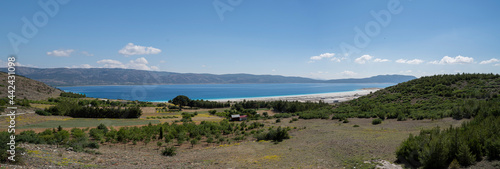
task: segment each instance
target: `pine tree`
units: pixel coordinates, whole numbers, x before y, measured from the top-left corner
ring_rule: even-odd
[[[456,154],[458,162],[463,166],[468,166],[474,163],[476,158],[474,154],[473,155],[471,151],[467,144],[463,143],[461,143],[457,151],[457,154]]]

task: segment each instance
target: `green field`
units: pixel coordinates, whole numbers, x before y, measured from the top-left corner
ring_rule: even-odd
[[[123,126],[144,125],[149,123],[153,124],[157,124],[161,122],[158,120],[153,120],[131,119],[95,119],[79,118],[75,118],[77,119],[61,120],[56,120],[46,121],[41,123],[26,125],[18,128],[22,129],[45,128],[56,128],[60,126],[64,128],[81,127],[96,127],[100,124],[102,123],[106,125],[107,126]]]

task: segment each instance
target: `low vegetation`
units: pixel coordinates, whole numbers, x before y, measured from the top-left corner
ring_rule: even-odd
[[[77,98],[84,98],[87,96],[84,94],[75,93],[71,92],[63,92],[59,95],[62,97]]]
[[[180,106],[180,108],[181,108],[185,106],[203,108],[220,108],[229,107],[230,105],[230,103],[224,103],[212,101],[200,100],[192,100],[188,97],[183,95],[178,95],[180,96],[177,96],[173,99],[168,102]]]
[[[258,140],[271,140],[277,142],[281,142],[285,139],[289,139],[290,137],[288,133],[289,128],[281,128],[281,126],[276,129],[270,129],[268,132],[256,134],[254,137]]]
[[[142,114],[142,110],[137,106],[131,107],[127,106],[124,108],[120,107],[123,105],[119,102],[110,102],[109,100],[105,101],[91,100],[92,101],[86,100],[73,99],[79,94],[69,94],[75,97],[63,97],[56,99],[49,99],[49,102],[55,102],[57,105],[41,110],[36,110],[35,112],[40,115],[46,116],[51,115],[68,116],[78,118],[139,118]]]
[[[415,166],[422,166],[425,168],[446,168],[452,161],[456,160],[462,166],[468,166],[480,161],[485,157],[491,160],[495,160],[500,159],[500,100],[497,98],[486,101],[475,101],[472,105],[478,108],[473,111],[478,114],[469,122],[464,123],[459,127],[452,127],[442,130],[438,127],[430,130],[422,130],[418,136],[410,135],[408,139],[402,143],[396,153],[400,161],[405,161]]]
[[[423,119],[438,119],[446,117],[453,117],[457,119],[466,118],[471,118],[477,114],[476,107],[470,106],[460,106],[463,105],[468,105],[478,100],[488,100],[498,98],[500,91],[500,75],[490,74],[457,74],[455,75],[439,75],[424,77],[406,82],[380,90],[372,94],[347,102],[338,105],[331,111],[334,115],[333,119],[341,119],[357,117],[364,118],[397,119],[401,121],[408,119],[420,120]]]

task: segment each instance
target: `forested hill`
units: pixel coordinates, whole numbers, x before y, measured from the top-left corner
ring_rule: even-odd
[[[380,90],[372,94],[338,105],[334,110],[335,114],[334,118],[357,117],[366,117],[397,118],[398,120],[431,118],[435,119],[452,116],[459,119],[472,117],[479,111],[481,104],[488,100],[493,101],[498,100],[500,92],[500,75],[496,74],[458,74],[454,75],[438,75],[419,78]]]
[[[180,73],[152,71],[112,68],[92,68],[88,69],[80,68],[40,68],[18,67],[16,73],[45,83],[54,86],[70,86],[93,85],[137,85],[160,84],[226,84],[249,83],[398,83],[410,80],[415,78],[414,76],[396,75],[381,75],[368,78],[356,79],[318,80],[300,77],[290,77],[275,75],[262,75],[240,74],[226,74],[222,75],[208,74]]]

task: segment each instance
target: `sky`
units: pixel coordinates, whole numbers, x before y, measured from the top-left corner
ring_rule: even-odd
[[[9,56],[17,56],[17,65],[42,68],[120,68],[187,73],[231,74],[238,73],[296,76],[321,79],[358,78],[389,74],[413,75],[418,77],[439,74],[474,73],[500,73],[500,1],[492,0],[477,1],[467,0],[445,1],[419,0],[357,0],[353,1],[295,0],[164,0],[139,1],[121,0],[106,1],[88,0],[84,1],[64,0],[12,1],[0,1],[0,48],[1,64],[5,65]]]

